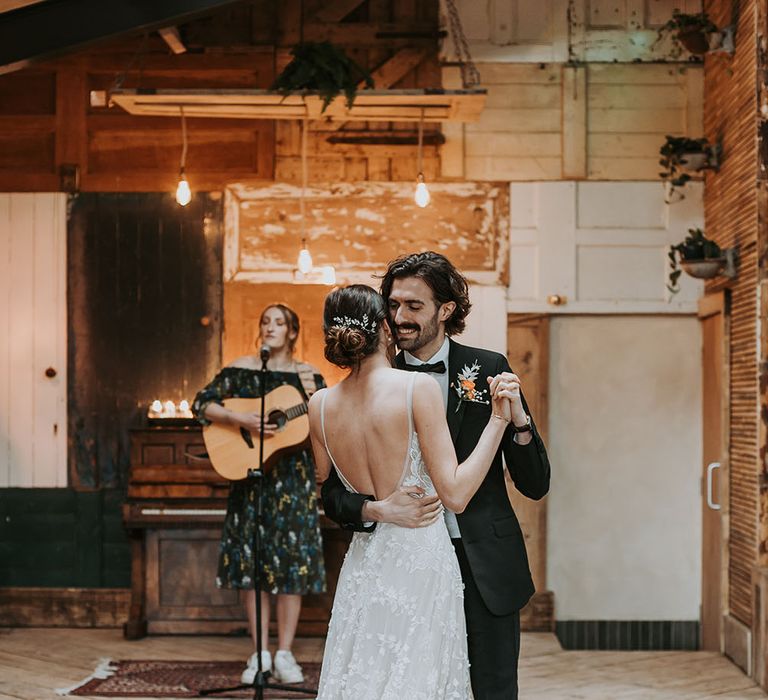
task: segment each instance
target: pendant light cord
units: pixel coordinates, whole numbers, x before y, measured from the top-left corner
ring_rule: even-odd
[[[417,158],[416,172],[421,176],[424,172],[422,168],[424,144],[424,111],[422,108],[421,113],[421,117],[419,120],[419,148]]]
[[[183,106],[180,106],[181,121],[182,133],[182,151],[180,163],[180,172],[184,173],[186,160],[187,152],[187,137],[186,120]]]
[[[308,121],[305,116],[302,122],[301,145],[301,179],[300,210],[301,223],[300,228],[302,243],[302,247],[305,247],[305,201],[306,189],[308,178],[307,153],[307,135]]]
[[[423,174],[422,164],[423,158],[423,136],[424,114],[424,109],[422,109],[419,123],[418,134],[418,144],[417,167],[417,171],[419,175]]]

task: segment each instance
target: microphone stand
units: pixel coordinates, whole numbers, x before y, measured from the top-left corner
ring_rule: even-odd
[[[272,349],[265,343],[260,350],[261,369],[259,374],[261,395],[260,400],[260,435],[258,468],[249,468],[247,478],[252,480],[256,490],[256,516],[252,538],[254,591],[255,597],[256,635],[257,672],[252,684],[241,684],[231,687],[199,690],[198,695],[203,697],[250,688],[254,689],[253,700],[263,700],[265,689],[271,689],[313,695],[317,695],[318,690],[269,682],[272,673],[262,669],[262,613],[259,563],[261,558],[261,535],[260,530],[263,511],[263,488],[264,460],[263,456],[267,365]]]

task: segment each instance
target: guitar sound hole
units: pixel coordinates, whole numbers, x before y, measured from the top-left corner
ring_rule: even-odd
[[[274,410],[269,413],[268,422],[274,424],[278,426],[278,430],[282,430],[285,426],[288,420],[286,415],[283,411],[279,410]]]

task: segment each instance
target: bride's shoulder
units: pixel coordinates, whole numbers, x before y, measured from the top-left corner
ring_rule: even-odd
[[[328,388],[323,388],[316,391],[310,398],[307,405],[307,412],[310,428],[310,432],[315,435],[319,435],[322,430],[321,413],[322,399],[329,390]]]
[[[442,391],[439,384],[435,378],[428,374],[392,368],[390,371],[391,384],[387,385],[393,388],[396,386],[403,389],[407,388],[410,382],[413,382],[413,387],[414,403],[417,397],[422,397],[422,403],[431,405],[438,403],[442,406]]]
[[[312,406],[318,404],[322,401],[322,397],[330,391],[330,387],[323,387],[314,392],[310,398],[309,397],[308,406]]]

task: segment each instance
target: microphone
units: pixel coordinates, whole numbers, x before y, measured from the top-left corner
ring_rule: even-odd
[[[265,363],[269,360],[271,353],[271,349],[269,345],[265,344],[260,347],[260,358],[263,363]]]

